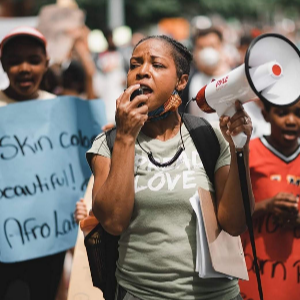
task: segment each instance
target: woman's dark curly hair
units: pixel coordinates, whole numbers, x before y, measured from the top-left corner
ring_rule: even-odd
[[[176,67],[177,75],[179,78],[184,74],[185,74],[189,75],[191,62],[192,62],[193,57],[190,51],[182,44],[172,38],[165,35],[151,35],[153,36],[148,36],[140,40],[135,46],[133,50],[134,51],[138,45],[139,45],[145,41],[150,39],[154,39],[161,40],[165,42],[172,47],[172,54]]]

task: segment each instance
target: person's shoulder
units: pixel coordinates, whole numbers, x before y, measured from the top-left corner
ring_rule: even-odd
[[[226,145],[227,143],[227,142],[224,137],[219,126],[219,122],[217,121],[213,121],[209,122],[209,123],[213,130],[219,141],[219,143],[224,141]]]
[[[14,99],[10,98],[1,90],[0,91],[0,106],[5,106],[9,104],[17,102]]]
[[[96,137],[92,144],[92,146],[86,153],[86,158],[91,170],[92,171],[93,171],[92,164],[92,159],[94,155],[99,155],[108,158],[112,157],[111,156],[111,152],[108,146],[107,141],[107,134],[104,132],[102,132]]]
[[[257,164],[260,164],[265,161],[269,157],[267,152],[268,150],[262,141],[263,137],[258,137],[251,140],[250,139],[249,147],[250,153],[249,151],[250,159],[250,166],[253,166]]]
[[[6,94],[1,90],[0,91],[0,100],[7,98]]]
[[[87,152],[87,153],[92,154],[98,154],[103,150],[102,147],[105,147],[105,150],[109,149],[109,154],[110,152],[110,150],[108,146],[107,139],[107,134],[106,132],[102,132],[95,138],[92,144],[92,146]]]
[[[37,99],[40,100],[52,99],[57,97],[56,95],[43,90],[39,90],[39,94]]]

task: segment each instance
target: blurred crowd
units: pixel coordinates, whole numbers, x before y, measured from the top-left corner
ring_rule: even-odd
[[[42,8],[39,15],[37,28],[43,33],[48,42],[48,54],[50,58],[50,64],[41,84],[40,88],[56,95],[73,95],[88,99],[100,98],[105,102],[108,125],[107,129],[114,124],[115,101],[126,87],[126,76],[129,66],[129,59],[134,46],[144,35],[163,34],[171,36],[186,45],[194,55],[194,61],[188,85],[182,96],[183,104],[181,110],[188,101],[195,96],[202,87],[213,79],[223,75],[232,69],[242,64],[248,47],[253,39],[263,33],[273,32],[283,34],[298,46],[299,40],[297,26],[290,20],[283,20],[273,26],[258,26],[234,22],[227,22],[219,17],[197,16],[190,20],[179,18],[165,20],[149,28],[134,32],[127,26],[113,29],[106,28],[91,30],[84,24],[87,17],[78,7],[74,7],[74,2],[69,2],[73,5],[66,6],[52,5]],[[187,112],[204,117],[213,122],[218,120],[217,114],[206,114],[200,111],[195,102],[191,102],[186,109]],[[257,101],[247,104],[250,116],[255,120],[254,124],[263,122],[260,112],[260,103]],[[253,137],[258,136],[269,131],[268,125],[263,126],[255,126]],[[55,16],[55,25],[52,23]]]

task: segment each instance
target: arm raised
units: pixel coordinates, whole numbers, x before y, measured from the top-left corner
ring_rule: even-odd
[[[217,212],[218,220],[223,229],[230,234],[235,236],[240,234],[247,229],[243,200],[241,190],[235,146],[231,137],[232,136],[244,132],[248,137],[247,142],[243,149],[238,150],[243,151],[244,163],[245,163],[247,184],[249,196],[249,203],[251,212],[253,213],[255,204],[251,183],[249,165],[249,143],[252,130],[251,120],[242,107],[241,103],[236,102],[237,113],[231,118],[225,116],[220,118],[220,127],[224,137],[229,143],[231,155],[231,161],[230,166],[221,167],[215,174],[215,184],[217,204]]]
[[[93,199],[93,213],[106,231],[114,235],[119,235],[128,227],[131,217],[134,204],[134,172],[135,144],[136,138],[140,130],[148,118],[148,108],[147,103],[148,97],[145,95],[139,95],[136,102],[130,101],[130,97],[133,91],[140,87],[135,85],[128,88],[117,100],[116,122],[117,126],[115,142],[111,159],[98,155],[94,155],[91,161],[94,176]],[[139,106],[140,102],[145,105]]]

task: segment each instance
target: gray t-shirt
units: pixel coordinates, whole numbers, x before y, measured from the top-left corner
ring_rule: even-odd
[[[135,149],[135,203],[130,224],[122,234],[119,241],[119,257],[116,274],[117,282],[137,298],[148,300],[183,299],[204,299],[225,300],[234,298],[239,292],[238,280],[220,279],[201,279],[195,270],[196,262],[196,216],[189,200],[200,187],[213,191],[213,187],[209,180],[197,151],[186,127],[182,125],[182,133],[185,149],[174,164],[166,168],[160,168],[153,165],[149,160],[146,154],[136,142]],[[151,151],[156,160],[164,162],[173,157],[181,144],[180,133],[171,139],[165,141],[149,138],[140,131],[138,138],[141,145],[146,151]],[[220,155],[216,165],[216,170],[223,166],[230,164],[230,155],[229,148],[219,129],[214,128],[220,144]],[[105,134],[101,134],[86,155],[89,163],[93,154],[98,154],[110,158],[110,151],[106,143]]]

